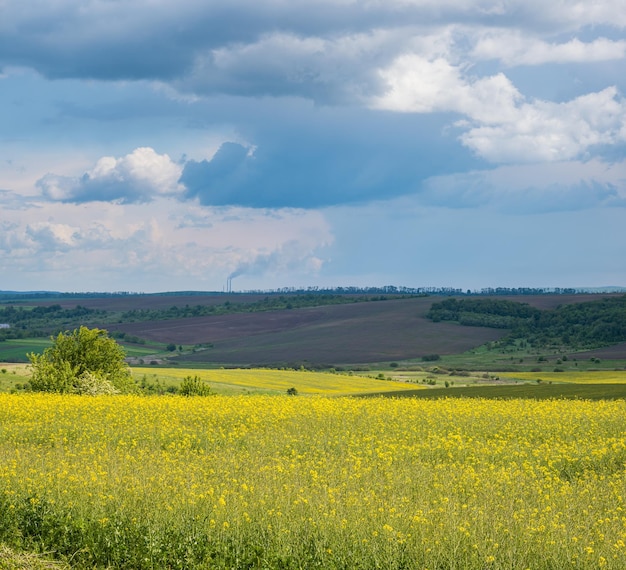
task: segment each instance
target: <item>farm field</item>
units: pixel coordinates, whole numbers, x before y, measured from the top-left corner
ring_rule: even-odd
[[[626,405],[625,401],[441,400],[254,396],[191,398],[176,397],[13,395],[0,395],[0,543],[16,551],[45,552],[78,568],[368,568],[524,569],[623,569],[626,565],[625,483],[626,447]]]
[[[424,399],[476,398],[491,399],[521,399],[544,400],[554,399],[593,400],[607,400],[626,399],[626,384],[590,384],[544,383],[538,384],[532,383],[509,384],[505,385],[500,384],[465,386],[435,387],[424,390],[409,388],[402,391],[364,395],[364,397],[379,396],[398,398],[406,397]]]
[[[397,391],[407,389],[407,384],[403,382],[382,380],[353,375],[303,371],[258,369],[215,369],[209,370],[195,369],[132,367],[133,377],[139,382],[144,378],[148,382],[158,382],[164,386],[178,386],[185,376],[197,376],[208,383],[213,393],[229,394],[254,391],[277,394],[284,394],[288,389],[295,388],[300,395],[346,395]]]
[[[584,371],[577,372],[570,370],[566,372],[528,372],[502,373],[500,376],[513,379],[517,379],[531,381],[539,379],[543,382],[560,383],[589,384],[626,384],[626,370],[606,370]]]
[[[0,365],[6,362],[27,362],[26,354],[32,352],[39,353],[52,344],[49,338],[34,339],[8,340],[0,342]]]
[[[411,298],[385,301],[314,307],[299,309],[129,323],[113,324],[108,329],[144,338],[153,342],[180,344],[211,343],[212,348],[182,355],[177,358],[181,365],[197,363],[250,365],[320,363],[329,365],[351,363],[367,363],[415,358],[435,352],[450,354],[462,352],[486,342],[496,340],[504,335],[504,331],[478,327],[468,328],[449,323],[432,323],[425,316],[433,300],[429,298]]]

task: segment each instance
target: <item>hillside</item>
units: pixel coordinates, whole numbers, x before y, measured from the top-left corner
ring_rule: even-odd
[[[0,305],[7,318],[13,312],[23,319],[22,324],[3,331],[7,338],[46,337],[60,330],[68,330],[82,324],[104,328],[130,347],[139,342],[148,347],[153,345],[158,353],[167,344],[186,347],[174,360],[180,364],[245,365],[354,365],[415,359],[434,354],[443,356],[462,353],[506,336],[510,329],[481,326],[461,326],[451,321],[434,322],[427,318],[432,305],[442,301],[442,296],[305,295],[219,294],[165,294],[161,295],[130,295],[76,298],[34,299]],[[610,297],[606,295],[520,295],[505,298],[543,310]],[[622,356],[619,350],[613,358]]]
[[[276,311],[111,325],[110,329],[155,341],[178,344],[213,343],[212,349],[181,357],[182,362],[192,362],[257,364],[309,362],[319,364],[363,363],[414,358],[433,353],[454,354],[501,337],[504,332],[487,329],[467,329],[448,323],[432,323],[424,317],[433,301],[429,298],[414,298]]]

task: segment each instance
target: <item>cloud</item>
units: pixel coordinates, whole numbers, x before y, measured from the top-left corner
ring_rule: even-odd
[[[429,59],[417,54],[406,54],[396,59],[391,66],[379,72],[388,86],[386,94],[371,99],[371,107],[407,113],[455,112],[469,120],[456,122],[465,132],[459,137],[463,144],[491,162],[522,162],[566,160],[582,156],[593,147],[612,145],[626,141],[626,102],[614,86],[598,92],[585,95],[563,103],[556,103],[540,100],[527,100],[503,73],[480,78],[470,76],[459,66],[453,65],[443,58]]]
[[[236,271],[272,278],[282,271],[312,277],[324,263],[323,251],[333,240],[331,229],[320,212],[297,210],[254,210],[242,208],[205,208],[195,203],[182,203],[171,198],[159,197],[146,204],[32,202],[28,210],[0,211],[0,272],[11,279],[39,272],[45,275],[46,288],[53,288],[55,282],[68,283],[67,276],[72,274],[72,286],[79,290],[123,290],[220,289],[228,275]],[[203,223],[189,224],[195,218]]]
[[[505,163],[544,161],[559,161],[583,157],[589,151],[602,145],[613,145],[626,142],[626,101],[611,87],[600,92],[578,97],[565,103],[555,103],[538,100],[524,103],[515,107],[511,117],[506,120],[473,126],[461,136],[462,143],[492,162]]]
[[[444,133],[446,118],[415,115],[402,121],[401,117],[371,116],[365,112],[362,121],[359,116],[339,115],[331,111],[320,111],[308,121],[293,125],[284,120],[263,125],[253,136],[254,147],[226,141],[210,160],[186,161],[180,181],[187,188],[185,197],[212,206],[235,205],[266,208],[274,207],[314,208],[343,203],[357,203],[414,192],[423,178],[447,171],[451,167],[462,167],[478,163],[467,153],[455,153],[454,149],[462,148],[456,140]],[[431,133],[430,138],[416,138],[415,133],[421,130]]]
[[[0,66],[27,66],[51,78],[83,78],[103,80],[154,80],[177,83],[179,87],[196,93],[281,94],[299,95],[322,101],[376,94],[379,87],[373,73],[383,62],[401,55],[406,38],[429,35],[431,29],[452,26],[469,29],[486,27],[530,33],[568,33],[585,26],[604,26],[621,30],[626,24],[620,0],[577,1],[503,0],[395,0],[358,2],[329,0],[305,0],[295,3],[274,1],[232,0],[228,2],[188,0],[155,5],[149,0],[86,3],[80,0],[22,2],[11,0],[5,2],[0,30]],[[592,42],[590,49],[599,53],[609,46]],[[566,52],[578,49],[573,42]]]
[[[488,170],[466,172],[434,177],[425,181],[418,197],[420,203],[431,206],[460,209],[466,208],[483,209],[521,216],[538,213],[580,211],[603,207],[626,207],[626,160],[611,165],[596,159],[585,162],[575,161],[521,165],[507,165]]]
[[[167,154],[159,155],[152,148],[142,147],[121,158],[105,157],[98,160],[94,168],[77,178],[51,174],[47,174],[37,182],[37,186],[48,200],[79,203],[91,201],[119,201],[124,203],[145,202],[159,196],[176,195],[183,190],[178,181],[182,170],[181,166],[173,162]]]
[[[374,30],[365,34],[356,34],[327,38],[314,36],[304,37],[284,32],[268,33],[251,43],[229,44],[197,55],[190,73],[174,84],[180,91],[206,95],[220,93],[241,95],[300,96],[324,103],[358,104],[381,87],[372,64],[376,61],[385,62],[389,51],[399,44],[404,33],[395,34],[382,30]]]
[[[478,59],[496,59],[508,66],[523,65],[539,65],[547,63],[590,63],[622,59],[626,58],[626,41],[622,40],[616,41],[601,37],[589,42],[584,42],[577,38],[563,43],[550,43],[540,39],[531,37],[518,31],[506,30],[490,30],[483,33],[474,46],[470,53],[471,57]]]
[[[479,156],[493,162],[563,160],[582,155],[598,145],[612,145],[622,140],[620,118],[576,121],[576,129],[568,129],[566,123],[587,103],[580,91],[561,108],[555,102],[527,96],[508,74],[486,70],[494,61],[507,67],[578,64],[624,60],[626,41],[621,36],[626,20],[619,0],[599,0],[591,5],[581,0],[557,0],[548,3],[537,0],[428,0],[350,1],[306,0],[297,3],[243,0],[228,2],[187,0],[155,7],[149,0],[85,3],[75,0],[50,3],[39,0],[36,10],[15,1],[8,2],[0,29],[0,65],[27,66],[49,77],[143,82],[152,81],[155,89],[171,94],[179,110],[221,97],[303,99],[319,105],[411,113],[453,113],[468,121],[456,123],[461,142]],[[52,175],[42,179],[40,187],[49,198],[64,200],[100,199],[145,200],[154,192],[138,182],[130,189],[122,164],[109,165],[110,175],[90,174],[80,181]],[[123,118],[122,105],[92,107],[67,103],[60,106],[60,120],[72,120],[82,115]],[[604,97],[617,79],[603,76],[602,86],[584,94],[598,104],[625,106],[619,93]],[[243,160],[237,176],[252,181],[262,160]],[[185,109],[183,121],[216,124],[221,118],[194,116]],[[232,116],[225,127],[239,133],[250,127]],[[274,156],[263,141],[244,136],[242,141]],[[126,110],[140,115],[136,100]],[[185,175],[189,181],[195,174],[191,165]],[[262,176],[264,194],[272,191]],[[354,196],[367,196],[367,191],[358,189]],[[548,125],[545,133],[539,133],[539,125]],[[160,193],[178,192],[173,187]]]
[[[232,279],[243,275],[250,276],[265,275],[269,273],[276,274],[286,274],[303,269],[313,276],[318,273],[324,263],[323,259],[315,255],[315,247],[311,244],[295,241],[290,241],[269,252],[257,251],[249,251],[227,278]]]

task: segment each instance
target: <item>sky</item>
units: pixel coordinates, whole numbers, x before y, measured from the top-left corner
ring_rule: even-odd
[[[231,277],[234,291],[317,286],[496,287],[583,287],[626,286],[626,10],[619,0],[182,0],[0,0],[0,290],[119,291],[222,291]]]

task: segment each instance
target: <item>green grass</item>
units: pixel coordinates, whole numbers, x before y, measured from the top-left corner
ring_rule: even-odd
[[[40,353],[53,344],[48,336],[43,338],[12,339],[0,342],[0,362],[28,362],[27,354],[31,352]],[[175,354],[166,350],[166,344],[162,343],[150,343],[145,345],[135,344],[126,344],[121,342],[128,357],[141,358],[153,356],[160,358],[173,356]]]
[[[34,339],[12,339],[0,342],[0,362],[28,362],[27,354],[31,352],[40,353],[52,344],[49,338],[40,338]]]
[[[23,385],[29,381],[30,377],[30,372],[25,364],[16,364],[0,363],[0,392],[9,392],[16,389],[17,385]]]
[[[540,367],[543,371],[552,371],[556,366],[566,371],[581,371],[599,369],[613,370],[615,368],[626,368],[626,359],[601,359],[598,363],[588,358],[577,358],[576,352],[540,351],[515,347],[501,348],[492,348],[491,342],[473,349],[459,354],[447,355],[442,355],[438,361],[432,362],[424,362],[419,359],[402,362],[402,366],[418,366],[427,367],[435,365],[453,369],[463,369],[483,371],[509,371],[530,372]],[[566,361],[558,362],[564,355],[568,356]]]

